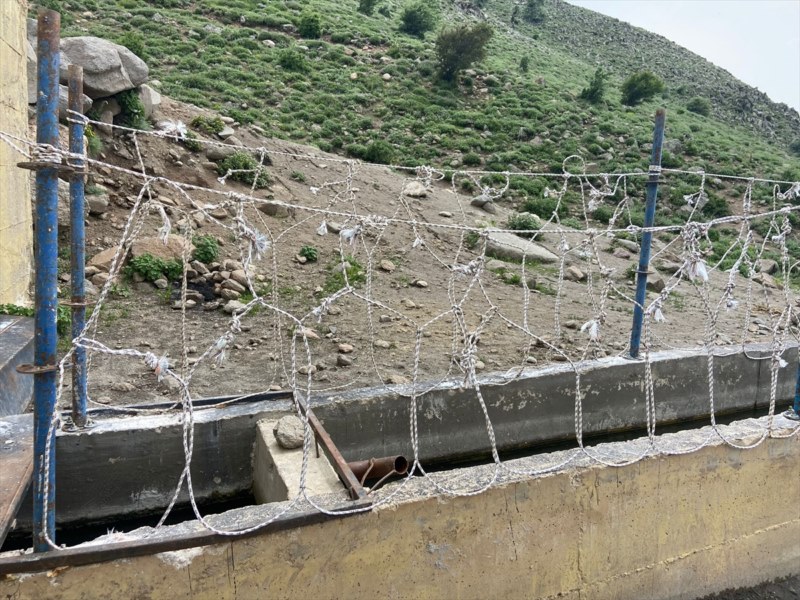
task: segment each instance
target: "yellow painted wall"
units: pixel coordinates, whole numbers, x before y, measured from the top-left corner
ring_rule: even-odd
[[[26,304],[28,300],[28,290],[31,277],[33,251],[30,188],[28,172],[16,167],[16,163],[26,159],[0,140],[0,303]],[[27,99],[26,16],[28,0],[0,0],[0,130],[21,137],[28,137]]]
[[[570,600],[687,600],[732,587],[750,586],[778,577],[800,573],[800,438],[768,439],[754,450],[740,451],[716,442],[688,455],[652,457],[619,469],[599,466],[565,468],[551,475],[523,478],[472,497],[447,498],[409,492],[399,505],[355,516],[200,548],[39,573],[0,577],[0,597],[18,600],[112,598],[180,599],[415,600],[565,599]]]

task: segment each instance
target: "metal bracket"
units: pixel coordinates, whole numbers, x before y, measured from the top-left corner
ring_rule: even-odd
[[[87,300],[81,301],[74,300],[70,301],[59,301],[59,305],[69,307],[88,307],[97,305],[95,301],[85,301]]]
[[[16,371],[21,374],[29,374],[34,375],[59,371],[59,364],[51,365],[43,365],[39,366],[25,363],[27,364],[21,364],[16,367]],[[72,364],[64,364],[65,369],[71,368]]]
[[[57,169],[59,173],[66,174],[71,174],[75,172],[75,168],[69,165],[62,163],[56,163],[44,161],[29,161],[25,162],[21,162],[17,163],[17,167],[35,171],[45,169]]]

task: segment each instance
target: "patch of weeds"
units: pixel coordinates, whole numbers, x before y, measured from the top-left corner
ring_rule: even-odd
[[[541,282],[537,281],[533,289],[538,292],[545,295],[552,296],[556,296],[557,290],[553,286],[548,283]]]
[[[344,288],[348,281],[351,286],[358,287],[366,281],[366,275],[363,267],[353,256],[347,256],[343,263],[337,264],[329,274],[323,287],[325,291],[330,294]]]
[[[158,279],[164,278],[170,281],[178,280],[182,275],[183,271],[182,264],[178,261],[174,259],[170,260],[165,260],[147,253],[130,260],[129,264],[125,269],[126,274],[131,275],[136,272],[143,277],[146,281],[153,282]]]
[[[220,253],[219,244],[215,237],[211,235],[197,235],[199,236],[194,236],[192,240],[195,247],[192,257],[202,263],[208,264],[216,261]]]
[[[578,230],[582,230],[585,228],[585,224],[582,221],[575,217],[568,217],[561,220],[561,224],[568,227]]]
[[[306,183],[307,180],[305,175],[301,172],[297,171],[292,171],[290,175],[290,178],[301,183]]]
[[[85,136],[87,140],[87,149],[88,153],[91,158],[96,158],[103,152],[103,143],[91,125],[87,125],[84,131]]]
[[[530,214],[517,214],[509,217],[506,225],[508,229],[515,230],[515,234],[521,237],[530,239],[536,235],[540,228],[540,221],[534,216]]]
[[[309,262],[317,262],[319,254],[317,248],[310,246],[306,245],[301,248],[298,255],[304,258]]]
[[[465,246],[469,249],[474,249],[478,244],[480,239],[480,235],[474,231],[468,231],[464,237],[464,242]]]
[[[219,162],[217,166],[217,170],[220,175],[225,176],[231,171],[229,178],[251,186],[255,183],[255,188],[263,188],[268,186],[272,181],[263,166],[259,169],[259,163],[254,156],[247,152],[237,152]]]
[[[211,136],[219,133],[225,129],[225,124],[219,116],[209,117],[205,117],[201,115],[198,115],[191,121],[190,125],[196,129]]]
[[[187,131],[182,141],[185,148],[192,152],[199,152],[203,150],[203,144],[199,141],[198,135],[191,131]]]
[[[140,97],[134,88],[118,93],[116,98],[122,110],[117,118],[120,124],[136,129],[145,130],[150,128],[145,116],[145,109]]]
[[[523,211],[534,214],[545,220],[552,218],[553,213],[557,211],[559,218],[565,218],[568,214],[568,208],[563,201],[559,205],[556,199],[550,198],[528,198],[522,205]]]
[[[68,336],[70,333],[71,319],[71,311],[69,307],[60,305],[57,307],[56,324],[57,332],[59,336]],[[26,307],[14,304],[0,304],[0,314],[15,316],[34,317],[35,309],[31,307]]]
[[[119,284],[113,283],[110,289],[110,293],[113,297],[120,298],[127,298],[131,296],[131,291],[130,287],[124,284]]]
[[[669,297],[670,304],[672,308],[677,312],[684,312],[686,308],[684,295],[676,292],[672,292]]]
[[[104,194],[105,190],[101,187],[97,185],[90,185],[86,186],[84,191],[85,195],[100,195]]]

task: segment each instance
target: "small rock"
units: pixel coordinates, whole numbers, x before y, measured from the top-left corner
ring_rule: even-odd
[[[401,300],[401,304],[406,308],[412,309],[417,307],[416,303],[414,303],[411,299],[405,298]]]
[[[508,264],[503,261],[495,259],[489,259],[485,264],[486,269],[493,271],[503,270],[507,268]]]
[[[246,272],[242,269],[238,269],[231,271],[229,279],[239,284],[246,289],[248,285],[247,277]]]
[[[576,266],[569,266],[565,271],[564,275],[565,279],[576,282],[582,281],[586,279],[586,275]]]
[[[429,287],[429,285],[426,281],[422,280],[418,280],[414,282],[414,286],[421,288],[425,288]]]
[[[391,273],[395,271],[396,267],[394,263],[389,260],[385,259],[380,261],[380,267],[383,271]]]
[[[233,128],[229,126],[226,126],[217,134],[220,139],[225,140],[235,134],[235,132]]]
[[[234,290],[227,288],[221,288],[219,295],[225,300],[237,300],[241,297],[240,293]]]
[[[410,380],[406,377],[402,375],[396,374],[391,374],[385,378],[385,384],[402,385],[409,384]]]
[[[307,327],[303,327],[295,331],[295,336],[299,338],[305,337],[311,339],[317,340],[321,339],[319,335],[312,329]]]
[[[294,449],[302,447],[304,443],[304,426],[302,421],[295,415],[287,415],[278,420],[273,429],[274,435],[279,445],[285,449]]]
[[[222,284],[222,289],[232,290],[238,293],[238,294],[242,294],[246,292],[247,288],[243,285],[231,278],[226,280]]]
[[[452,218],[454,214],[448,211],[441,211],[437,214],[440,216],[446,218]]]
[[[344,343],[342,343],[338,345],[338,351],[343,354],[348,354],[353,352],[354,350],[354,346],[350,344]]]
[[[168,285],[169,287],[169,282],[165,279],[164,278],[160,278],[153,281],[153,285],[157,288],[162,290],[167,289]]]
[[[110,274],[102,272],[95,275],[91,278],[91,283],[96,286],[100,287],[104,286],[110,278]]]
[[[93,216],[99,216],[105,214],[107,211],[109,203],[109,199],[107,195],[103,194],[101,195],[90,195],[86,196],[86,203],[88,206],[89,214]]]
[[[326,221],[326,225],[328,232],[335,234],[339,234],[341,232],[343,225],[337,222],[331,221]]]
[[[299,367],[297,370],[298,373],[304,375],[313,374],[317,372],[317,367],[314,365],[306,365]]]
[[[373,345],[377,348],[388,349],[391,347],[391,343],[385,340],[378,339],[374,341]]]
[[[379,322],[382,323],[387,323],[392,322],[392,317],[389,315],[382,314],[379,318]]]
[[[391,74],[387,73],[385,73],[382,75],[382,79],[387,82],[391,80],[392,78]]]
[[[223,307],[223,312],[230,314],[244,310],[246,305],[239,301],[235,299],[230,299]]]
[[[624,259],[630,259],[632,255],[626,249],[619,247],[613,249],[612,255],[617,258]]]
[[[568,321],[564,322],[564,327],[570,329],[577,330],[581,326],[579,322],[575,320],[566,320]]]
[[[302,264],[306,264],[308,259],[304,256],[298,254],[294,256],[296,263]]]
[[[343,354],[339,354],[338,356],[337,354],[337,365],[341,367],[346,367],[352,365],[353,359]]]
[[[771,275],[778,271],[778,266],[777,262],[771,259],[761,259],[757,261],[757,269],[759,272]]]
[[[128,382],[121,382],[117,381],[119,382],[114,382],[111,386],[111,390],[119,392],[127,393],[132,391],[136,389],[134,385]]]
[[[427,190],[425,186],[422,182],[414,180],[407,183],[403,190],[403,195],[414,198],[423,198],[427,196]]]

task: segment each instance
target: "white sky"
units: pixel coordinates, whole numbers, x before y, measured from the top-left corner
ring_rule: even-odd
[[[618,19],[659,34],[705,58],[726,70],[742,81],[766,93],[772,100],[785,103],[800,111],[800,0],[567,0],[568,2]]]

